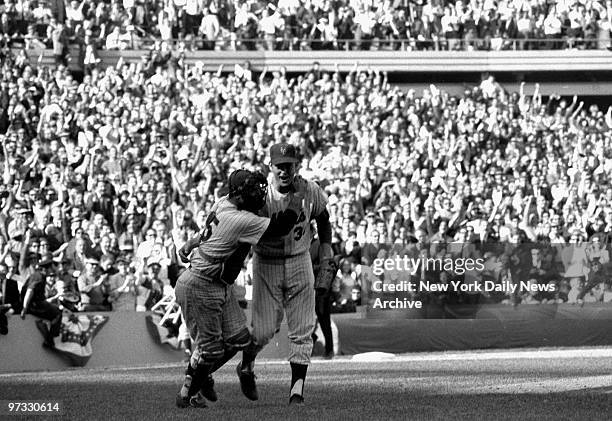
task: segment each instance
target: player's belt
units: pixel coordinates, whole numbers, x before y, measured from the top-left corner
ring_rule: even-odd
[[[227,258],[228,257],[215,257],[203,252],[202,251],[198,249],[199,252],[202,259],[211,264],[220,264],[224,263]]]
[[[230,286],[233,285],[233,282],[231,283],[226,282],[219,276],[213,278],[209,274],[197,269],[190,267],[188,269],[194,276],[212,283],[215,282],[226,286]]]
[[[194,275],[197,277],[211,282],[215,281],[215,278],[211,277],[209,273],[196,269],[192,267],[189,267],[189,271]]]
[[[263,260],[279,260],[288,259],[304,255],[305,254],[310,254],[308,253],[310,252],[306,251],[305,252],[301,252],[296,254],[288,255],[281,255],[277,256],[267,255],[255,252],[255,253],[258,257],[259,258]]]

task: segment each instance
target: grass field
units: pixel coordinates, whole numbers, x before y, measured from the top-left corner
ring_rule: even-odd
[[[287,407],[290,369],[287,363],[277,362],[258,363],[257,370],[260,400],[252,403],[242,396],[232,362],[215,375],[219,401],[204,409],[179,409],[174,406],[174,397],[180,385],[183,369],[178,365],[147,368],[90,370],[0,375],[0,400],[61,400],[64,406],[62,419],[79,420],[170,420],[195,419],[232,420],[278,420],[305,419],[316,421],[325,420],[432,420],[497,419],[612,420],[612,350],[600,348],[593,350],[545,351],[487,353],[419,354],[394,358],[357,361],[345,357],[329,361],[314,361],[310,368],[305,390],[306,406]],[[30,418],[40,420],[45,417],[37,416]],[[9,420],[16,417],[0,417]]]

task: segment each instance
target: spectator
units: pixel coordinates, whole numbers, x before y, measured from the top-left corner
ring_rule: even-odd
[[[81,303],[83,311],[110,311],[111,308],[108,302],[108,262],[101,272],[99,269],[100,261],[94,258],[90,257],[85,260],[85,268],[84,272],[80,274],[77,281],[79,290],[81,294]]]
[[[54,263],[57,265],[55,269],[55,286],[57,303],[60,308],[75,312],[80,310],[79,306],[80,302],[80,295],[78,290],[77,279],[74,275],[74,271],[71,271],[69,267],[70,262],[67,258],[60,256],[53,259]]]
[[[162,11],[161,16],[158,23],[158,29],[160,33],[160,39],[163,41],[170,41],[172,38],[172,24],[169,17],[168,13]]]
[[[595,288],[599,289],[592,299],[592,301],[604,301],[604,291],[609,290],[612,283],[602,264],[598,259],[594,259],[591,263],[589,272],[587,278],[587,280],[577,296],[576,301],[580,304],[584,304],[585,297],[588,293],[592,292]]]
[[[0,334],[5,335],[8,333],[8,321],[7,316],[17,313],[21,314],[22,306],[19,290],[19,286],[16,279],[12,279],[16,276],[13,269],[9,269],[9,266],[3,262],[8,250],[7,248],[0,261]]]
[[[338,274],[332,285],[331,292],[333,297],[332,308],[332,312],[338,312],[342,313],[347,312],[354,312],[357,304],[355,299],[358,298],[354,290],[358,286],[357,277],[350,261],[344,258],[340,263]]]
[[[47,276],[53,276],[53,273],[50,269],[53,262],[51,255],[44,255],[38,266],[40,268],[35,270],[27,279],[22,288],[22,297],[23,307],[21,313],[21,318],[25,319],[27,313],[43,319],[49,321],[49,329],[47,337],[45,339],[45,346],[54,347],[54,337],[59,336],[61,324],[62,312],[57,305],[52,304],[46,300],[46,280]]]
[[[107,50],[110,50],[119,49],[121,45],[120,42],[120,35],[121,37],[120,29],[119,27],[115,27],[108,35],[106,38],[106,42],[105,46]]]
[[[557,40],[561,39],[562,27],[562,23],[558,16],[554,13],[554,9],[551,8],[543,23],[544,25],[544,33],[547,39],[552,42],[546,46],[552,49],[557,49],[558,47]]]
[[[444,3],[427,1],[415,8],[406,3],[385,1],[370,3],[341,1],[329,3],[285,2],[258,3],[239,1],[230,5],[226,2],[207,3],[201,0],[182,0],[151,3],[128,0],[124,4],[117,2],[108,3],[100,1],[89,2],[69,1],[65,8],[55,9],[55,17],[46,2],[30,2],[7,5],[0,19],[0,32],[12,37],[23,32],[22,21],[42,33],[49,24],[46,44],[52,47],[52,34],[58,23],[64,24],[66,35],[71,43],[79,44],[86,34],[112,49],[137,48],[135,37],[151,40],[156,37],[165,41],[182,38],[195,49],[199,43],[204,48],[257,49],[347,49],[347,43],[335,41],[341,39],[353,40],[352,47],[359,49],[394,49],[398,48],[427,49],[454,48],[492,50],[526,48],[601,48],[609,48],[610,30],[610,7],[608,1],[598,0],[584,4],[547,3],[531,7],[524,2],[501,1],[494,4],[489,1]],[[29,45],[35,43],[29,33]]]
[[[67,250],[67,257],[71,263],[72,268],[76,271],[81,272],[85,271],[86,261],[89,253],[88,248],[89,248],[88,241],[85,237],[79,236],[81,237],[75,237],[74,250],[71,252]],[[83,229],[79,228],[81,234]]]
[[[201,23],[204,6],[203,2],[200,0],[186,0],[185,5],[186,25],[186,33],[189,34],[196,35]]]
[[[35,22],[46,23],[50,21],[53,15],[52,11],[47,2],[41,1],[40,0],[32,2],[33,9],[31,13],[33,18]]]
[[[255,79],[246,65],[229,74],[205,72],[201,66],[184,64],[160,42],[141,63],[104,68],[97,66],[78,83],[63,66],[47,70],[22,62],[10,52],[2,61],[3,68],[11,68],[0,85],[0,98],[7,106],[0,123],[5,129],[0,165],[4,183],[0,195],[0,234],[16,257],[21,286],[36,269],[41,253],[50,252],[70,259],[70,273],[85,274],[86,259],[112,257],[137,262],[136,277],[148,273],[147,259],[157,257],[160,268],[157,277],[165,286],[183,269],[176,262],[176,246],[202,227],[213,200],[219,195],[231,167],[264,168],[265,149],[272,139],[288,139],[303,151],[302,174],[321,181],[329,195],[336,250],[359,264],[370,264],[377,256],[407,253],[415,258],[423,253],[469,257],[489,252],[501,255],[500,241],[548,240],[554,250],[552,264],[562,300],[570,291],[571,278],[583,279],[597,250],[577,242],[597,235],[606,252],[612,227],[612,189],[602,188],[610,183],[609,147],[612,109],[606,111],[553,95],[545,102],[538,89],[529,97],[522,86],[518,92],[507,92],[492,77],[454,97],[432,85],[421,94],[390,87],[387,74],[355,67],[346,75],[324,72],[318,65],[305,75],[292,78],[279,69]],[[115,278],[114,290],[124,285]],[[577,243],[565,248],[574,235]]]
[[[109,301],[112,305],[112,311],[136,311],[136,287],[135,282],[136,278],[133,272],[133,267],[129,267],[127,260],[120,257],[116,263],[117,267],[117,272],[113,274],[109,277]]]
[[[204,50],[215,50],[215,43],[220,34],[220,28],[219,21],[214,9],[213,10],[212,6],[206,10],[202,19],[199,31],[203,36],[206,41],[204,41]]]
[[[275,12],[271,16],[267,8],[264,8],[262,12],[262,16],[259,23],[259,31],[264,39],[267,50],[274,50],[275,48],[277,26],[282,25],[282,21]]]
[[[66,8],[66,19],[73,22],[78,23],[83,22],[84,18],[83,10],[86,3],[86,1],[84,0],[80,3],[75,0],[71,0]]]
[[[583,27],[585,22],[584,9],[579,3],[574,3],[568,13],[567,17],[569,21],[570,27],[568,32],[569,44],[569,48],[575,48],[580,46],[583,44],[577,40],[584,37]]]
[[[27,31],[26,35],[24,36],[25,46],[25,50],[36,49],[43,49],[47,46],[39,39],[39,35],[36,32],[36,27],[33,25],[29,25]]]
[[[355,29],[355,38],[356,42],[355,45],[356,49],[367,50],[369,49],[370,45],[369,41],[372,39],[375,22],[373,13],[365,6],[362,5],[359,11],[355,15],[354,19]]]
[[[528,40],[532,38],[533,25],[533,21],[529,14],[527,11],[523,11],[520,16],[517,20],[517,35],[520,40],[519,43],[519,50],[527,50],[531,49],[532,43]]]
[[[58,23],[55,25],[49,25],[52,29],[51,35],[53,47],[53,52],[55,59],[55,64],[60,64],[67,65],[68,49],[68,37],[64,26],[62,23]]]
[[[137,287],[137,298],[136,311],[148,311],[164,296],[164,286],[165,284],[159,276],[161,268],[161,266],[156,258],[148,259],[147,266],[147,273],[143,275]]]

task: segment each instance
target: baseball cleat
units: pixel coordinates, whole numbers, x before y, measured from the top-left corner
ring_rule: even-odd
[[[184,397],[179,393],[177,393],[175,403],[176,401],[176,406],[180,408],[185,408],[190,406],[189,401],[189,397]]]
[[[206,400],[202,393],[198,391],[198,393],[190,398],[189,403],[191,407],[198,408],[205,408],[207,407]]]
[[[214,380],[212,376],[213,375],[209,375],[204,383],[204,384],[200,390],[203,396],[208,400],[212,402],[216,402],[218,398],[216,391],[214,389]]]
[[[176,402],[177,407],[182,408],[192,407],[195,408],[207,408],[206,400],[200,391],[196,395],[189,397],[184,397],[177,393]]]
[[[304,403],[304,399],[302,395],[296,394],[292,394],[289,401],[289,405],[303,405]]]
[[[248,399],[253,401],[258,400],[258,394],[255,380],[256,377],[253,371],[249,370],[242,370],[240,361],[237,366],[237,373],[240,381],[241,389],[243,393]]]

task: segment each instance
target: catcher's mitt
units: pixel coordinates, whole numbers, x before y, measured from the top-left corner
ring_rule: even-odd
[[[337,263],[332,259],[326,259],[321,262],[319,271],[315,280],[314,289],[319,293],[327,293],[330,289],[335,278],[338,268]]]

